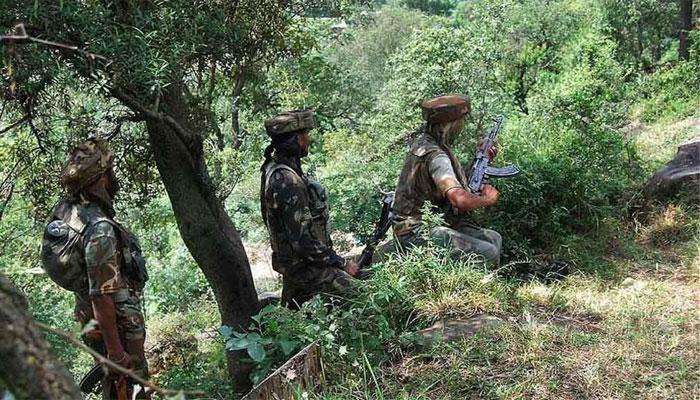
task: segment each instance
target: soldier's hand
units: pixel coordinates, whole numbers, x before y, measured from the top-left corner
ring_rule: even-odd
[[[350,275],[354,277],[358,274],[359,270],[359,266],[356,262],[349,260],[346,263],[345,267],[345,271]]]
[[[485,205],[488,206],[494,205],[498,201],[499,193],[497,189],[490,185],[487,184],[483,186],[481,194],[484,200]]]
[[[499,145],[497,140],[489,150],[487,155],[491,161],[492,160],[494,159],[498,153],[498,149]],[[483,145],[483,139],[481,139],[477,145],[477,149],[481,149]]]
[[[489,159],[492,160],[495,158],[499,151],[499,148],[498,141],[496,141],[489,151]]]

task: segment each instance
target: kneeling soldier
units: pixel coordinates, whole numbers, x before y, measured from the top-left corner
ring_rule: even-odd
[[[470,103],[468,97],[456,95],[447,95],[424,101],[421,106],[426,124],[423,125],[421,134],[408,153],[396,188],[393,209],[395,213],[393,228],[396,240],[401,247],[420,244],[423,240],[418,230],[421,226],[421,209],[426,200],[444,213],[448,227],[439,227],[430,232],[431,237],[440,241],[452,248],[453,256],[460,257],[471,254],[481,255],[489,262],[499,264],[502,238],[496,231],[477,227],[469,223],[467,216],[471,210],[496,204],[499,193],[495,188],[485,184],[479,196],[465,189],[467,180],[460,163],[450,148],[455,138],[464,129],[464,118],[470,111]],[[488,155],[492,159],[495,155],[495,150]]]
[[[323,292],[337,292],[346,290],[357,271],[357,263],[341,258],[333,249],[329,228],[329,214],[325,189],[317,182],[308,177],[302,170],[301,159],[308,155],[310,144],[310,130],[316,126],[312,110],[297,110],[283,113],[265,122],[266,131],[272,141],[265,151],[265,160],[261,168],[261,213],[270,235],[273,269],[283,275],[282,303],[291,308],[297,308],[316,294]]]
[[[42,257],[44,268],[52,279],[61,286],[74,292],[76,297],[75,318],[85,326],[92,318],[97,320],[99,326],[84,333],[84,340],[89,346],[123,367],[133,370],[142,377],[147,377],[147,365],[144,352],[145,326],[141,306],[141,292],[147,279],[144,261],[136,238],[118,223],[114,219],[113,199],[118,190],[118,184],[113,169],[113,154],[102,140],[90,139],[73,150],[61,177],[61,182],[67,190],[67,194],[56,207],[44,234]],[[126,377],[111,373],[102,379],[103,399],[132,398],[133,386]],[[144,392],[139,392],[139,398],[148,397]],[[101,375],[91,371],[97,378]]]

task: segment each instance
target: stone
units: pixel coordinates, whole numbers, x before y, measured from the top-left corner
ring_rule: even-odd
[[[280,304],[281,300],[281,291],[277,291],[273,292],[264,292],[258,295],[259,304],[261,309],[269,305],[275,305]]]
[[[670,161],[664,167],[660,169],[650,178],[645,187],[644,191],[646,198],[657,198],[671,195],[682,187],[695,188],[696,191],[700,192],[700,135],[689,141],[680,145],[674,158]]]
[[[433,342],[439,340],[447,342],[452,342],[468,338],[482,332],[497,328],[506,322],[500,318],[483,314],[466,319],[442,320],[437,322],[429,328],[424,329],[417,332],[427,342]]]

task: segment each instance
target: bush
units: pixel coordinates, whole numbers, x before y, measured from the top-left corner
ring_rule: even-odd
[[[489,212],[489,220],[504,234],[506,249],[514,256],[524,257],[530,251],[559,253],[566,237],[572,234],[594,233],[598,222],[604,217],[621,213],[620,200],[638,175],[636,152],[616,128],[625,121],[625,105],[621,89],[621,69],[613,58],[614,45],[606,39],[593,35],[585,35],[570,51],[558,79],[541,88],[541,93],[530,101],[532,112],[528,115],[520,115],[508,121],[503,136],[504,151],[502,157],[520,167],[524,172],[517,178],[496,183],[503,191],[502,201],[493,212]]]
[[[696,59],[678,63],[678,64],[662,68],[649,75],[640,76],[632,88],[633,94],[640,101],[635,112],[643,122],[648,123],[659,121],[671,121],[691,116],[697,115],[700,108],[700,96],[696,88],[700,85],[700,70],[699,63],[700,59]]]
[[[375,273],[372,279],[358,283],[355,292],[340,302],[332,301],[335,306],[329,307],[328,298],[317,296],[298,312],[277,306],[268,306],[255,317],[248,333],[236,332],[225,326],[220,329],[228,350],[246,349],[251,361],[256,364],[251,378],[257,382],[282,363],[292,354],[308,344],[317,340],[323,349],[325,370],[331,382],[335,376],[351,381],[358,378],[354,362],[378,366],[401,353],[401,349],[421,342],[413,331],[429,326],[436,320],[447,317],[467,317],[482,313],[501,315],[512,311],[518,302],[513,299],[513,286],[489,273],[481,263],[461,262],[452,260],[444,249],[434,246],[424,246],[400,258],[395,258],[374,267]]]
[[[202,391],[218,398],[230,398],[232,392],[227,374],[225,349],[216,332],[212,327],[216,325],[219,319],[215,303],[207,301],[190,303],[191,311],[172,311],[165,314],[153,315],[147,321],[149,367],[159,385],[170,388]]]

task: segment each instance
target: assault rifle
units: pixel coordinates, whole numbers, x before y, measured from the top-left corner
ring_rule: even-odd
[[[491,177],[503,178],[507,178],[515,176],[520,173],[519,169],[512,165],[500,168],[490,167],[489,150],[495,145],[503,120],[503,116],[498,116],[494,119],[495,125],[483,139],[481,145],[477,151],[468,178],[468,188],[471,192],[476,194],[480,193],[483,186],[487,179]]]
[[[79,386],[82,392],[87,394],[95,392],[95,388],[101,381],[105,375],[105,371],[107,367],[100,363],[94,365],[91,369],[81,380]]]
[[[97,393],[98,384],[104,383],[103,380],[107,371],[107,367],[103,363],[98,363],[93,366],[80,381],[79,386],[80,389],[84,394]],[[114,377],[117,379],[116,384],[116,400],[128,400],[128,395],[130,380],[124,377]]]
[[[368,277],[368,272],[363,270],[371,264],[374,252],[377,246],[385,236],[394,218],[394,214],[391,207],[394,199],[394,192],[389,192],[384,194],[382,201],[382,206],[380,218],[370,239],[368,240],[366,245],[357,262],[359,269],[358,277],[361,279]]]

